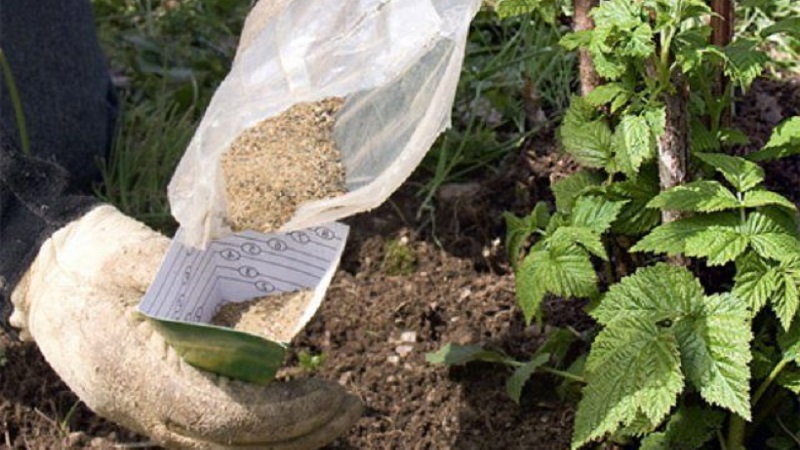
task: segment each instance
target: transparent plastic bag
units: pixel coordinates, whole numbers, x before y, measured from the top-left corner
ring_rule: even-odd
[[[216,92],[170,184],[169,195],[172,212],[181,225],[183,244],[204,248],[210,240],[231,234],[221,157],[243,131],[296,105],[334,97],[345,98],[332,133],[344,164],[347,192],[341,196],[302,203],[280,232],[313,227],[377,207],[392,194],[415,169],[442,130],[450,125],[450,112],[460,74],[469,24],[480,6],[482,0],[361,0],[337,3],[318,0],[261,0],[249,15],[231,71]]]

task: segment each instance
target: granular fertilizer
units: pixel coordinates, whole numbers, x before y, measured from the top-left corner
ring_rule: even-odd
[[[292,292],[286,292],[254,299],[249,301],[228,303],[221,308],[212,319],[210,323],[214,325],[232,328],[236,330],[258,335],[277,342],[287,343],[292,339],[296,324],[306,310],[313,297],[314,292],[310,289]]]
[[[317,102],[296,104],[281,114],[267,119],[241,133],[221,159],[225,179],[229,220],[234,231],[249,230],[268,232],[277,230],[292,217],[298,205],[308,201],[334,197],[345,193],[345,174],[340,155],[332,136],[336,114],[343,104],[343,99],[333,97]]]

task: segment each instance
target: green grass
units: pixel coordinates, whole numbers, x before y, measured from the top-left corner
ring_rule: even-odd
[[[568,104],[576,82],[576,57],[558,45],[559,38],[568,30],[564,26],[548,24],[529,15],[501,20],[493,13],[483,10],[473,22],[453,113],[453,127],[443,134],[423,163],[422,169],[429,178],[420,188],[419,193],[424,199],[419,213],[433,209],[433,199],[439,187],[447,183],[467,180],[498,169],[498,161],[510,152],[519,150],[527,139],[545,130],[558,121]]]
[[[165,233],[174,232],[176,225],[170,213],[166,193],[166,187],[215,89],[227,73],[234,54],[240,28],[251,3],[247,0],[183,0],[179,1],[133,0],[93,0],[99,38],[115,75],[121,82],[121,115],[111,158],[101,163],[104,181],[95,191],[103,201],[114,204],[122,211]]]

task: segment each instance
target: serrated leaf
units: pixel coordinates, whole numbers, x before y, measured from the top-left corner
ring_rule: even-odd
[[[768,142],[761,150],[748,154],[746,158],[757,162],[780,158],[800,154],[800,116],[796,116],[788,119],[781,123],[774,129]]]
[[[800,254],[800,242],[797,238],[781,233],[763,233],[749,236],[750,242],[755,252],[764,258],[782,261],[795,258]]]
[[[603,2],[597,7],[593,9],[590,13],[595,22],[596,28],[610,28],[630,31],[642,24],[641,13],[641,6],[626,0],[611,0]]]
[[[557,229],[552,235],[548,237],[548,243],[552,246],[566,246],[579,245],[594,255],[604,260],[609,260],[600,235],[589,228],[576,226],[564,226]]]
[[[555,247],[532,250],[516,272],[516,288],[518,300],[528,324],[537,313],[546,292],[566,297],[591,297],[597,294],[596,274],[587,253],[577,245],[569,247]]]
[[[573,51],[580,47],[587,47],[591,41],[592,37],[592,30],[583,30],[565,34],[558,43],[568,51]]]
[[[643,59],[647,58],[655,52],[655,45],[653,41],[653,31],[649,23],[645,22],[636,27],[628,36],[624,44],[621,49],[621,54],[626,56]]]
[[[627,201],[616,220],[612,224],[612,231],[616,233],[633,236],[642,234],[649,231],[661,222],[661,212],[646,206],[652,198],[659,194],[658,172],[648,167],[641,170],[638,177],[621,182],[613,183],[609,189],[612,200],[622,200]]]
[[[636,318],[655,323],[692,313],[703,297],[703,290],[698,280],[686,268],[663,264],[641,268],[633,275],[625,277],[618,283],[611,286],[600,303],[590,314],[601,324],[610,326],[614,321],[623,318]]]
[[[664,253],[670,256],[681,254],[685,252],[687,240],[711,226],[721,226],[726,227],[735,226],[740,222],[736,214],[729,212],[724,212],[692,217],[660,225],[631,248],[631,252],[638,252],[647,251],[655,253]]]
[[[595,106],[601,106],[611,102],[619,95],[626,90],[623,83],[613,82],[598,86],[592,90],[589,94],[584,97],[587,102]]]
[[[722,428],[725,417],[722,413],[708,408],[690,407],[680,407],[672,414],[666,427],[665,431],[651,434],[642,440],[640,450],[698,450],[715,436],[716,432]]]
[[[599,173],[585,170],[581,170],[566,177],[552,184],[551,189],[554,195],[557,210],[569,214],[573,206],[575,199],[585,193],[591,188],[599,186],[602,182],[603,178]]]
[[[775,268],[768,265],[760,258],[754,254],[750,253],[736,261],[737,270],[735,278],[735,284],[733,292],[736,296],[746,302],[750,307],[752,316],[754,316],[766,305],[779,286],[779,276],[778,272]]]
[[[750,213],[747,217],[746,226],[747,233],[755,235],[755,234],[778,233],[785,234],[790,236],[799,237],[798,234],[797,224],[793,214],[787,214],[786,210],[782,208],[776,208],[764,207]]]
[[[767,54],[757,48],[758,42],[754,40],[741,38],[734,41],[722,50],[727,58],[727,63],[725,67],[725,74],[735,83],[745,89],[761,74],[766,64],[769,60]]]
[[[538,202],[531,213],[527,216],[523,217],[518,217],[508,212],[502,213],[506,223],[506,248],[509,260],[514,268],[516,267],[522,250],[529,237],[538,230],[543,230],[547,227],[550,217],[546,202]]]
[[[782,371],[776,380],[777,384],[789,390],[795,394],[800,395],[800,370],[794,368],[790,368]]]
[[[651,130],[651,135],[653,138],[657,138],[664,134],[666,126],[666,110],[664,106],[655,108],[650,107],[644,111],[643,116],[647,122]]]
[[[617,217],[621,209],[625,203],[624,201],[611,201],[599,196],[584,196],[577,199],[570,216],[570,223],[574,226],[588,228],[596,233],[601,234],[608,230],[611,224]]]
[[[594,168],[604,168],[611,159],[611,141],[612,133],[607,123],[603,120],[596,120],[584,123],[577,127],[571,126],[564,122],[559,131],[561,142],[565,151],[569,154],[574,157],[576,161],[585,167]]]
[[[515,403],[519,404],[522,391],[525,384],[535,371],[549,360],[550,355],[546,353],[536,355],[532,360],[517,368],[510,377],[506,380],[506,391],[509,396]]]
[[[613,143],[617,165],[624,173],[630,177],[635,176],[642,163],[655,157],[655,150],[654,141],[651,137],[650,128],[646,119],[642,116],[637,116],[625,115],[614,132]]]
[[[782,358],[792,361],[796,364],[800,364],[800,321],[796,321],[790,329],[778,336],[778,343],[782,352]]]
[[[695,155],[701,160],[714,168],[721,173],[724,177],[737,191],[742,192],[748,191],[761,183],[764,179],[764,171],[760,166],[743,158],[717,153],[696,153]]]
[[[708,403],[725,408],[748,420],[751,416],[749,390],[750,375],[749,364],[751,360],[750,343],[752,336],[750,329],[750,315],[744,302],[729,294],[705,296],[701,309],[695,314],[676,321],[674,328],[679,342],[683,370],[688,380]]]
[[[427,362],[435,364],[442,364],[450,366],[455,365],[463,365],[472,362],[480,361],[483,362],[492,362],[507,363],[512,360],[507,356],[498,352],[484,349],[482,345],[463,345],[448,343],[436,352],[426,353],[425,358]]]
[[[723,128],[719,130],[719,140],[726,145],[730,146],[737,145],[747,145],[750,141],[749,137],[742,131],[738,129],[734,128]]]
[[[778,317],[784,329],[790,329],[798,310],[798,306],[800,306],[800,300],[798,292],[797,281],[792,275],[784,273],[780,278],[780,285],[779,294],[773,298],[771,304],[773,310]]]
[[[771,205],[784,207],[792,210],[796,210],[796,207],[794,203],[781,195],[767,190],[753,190],[745,193],[743,201],[743,205],[746,207],[757,207]]]
[[[697,153],[709,151],[717,151],[720,147],[720,143],[717,135],[713,133],[699,120],[693,119],[691,123],[690,134],[690,144],[692,153]]]
[[[711,226],[704,230],[697,233],[686,240],[685,252],[686,256],[695,257],[706,258],[709,266],[718,266],[733,261],[747,249],[749,242],[748,236],[742,234],[739,227],[733,227]]]
[[[784,33],[794,37],[800,37],[800,18],[796,17],[790,17],[781,20],[772,25],[761,30],[760,34],[762,38],[766,38],[775,34]]]
[[[620,109],[628,103],[633,96],[633,92],[626,90],[617,95],[613,100],[610,105],[610,112],[613,114],[617,113]]]
[[[555,0],[498,0],[495,9],[496,12],[501,19],[523,15],[528,15],[535,12],[546,22],[552,24],[555,22],[559,10]]]
[[[739,208],[740,203],[734,194],[717,181],[703,180],[680,185],[663,192],[649,202],[648,207],[666,210],[698,212],[713,212]]]
[[[587,382],[576,415],[571,448],[576,449],[586,444],[633,422],[643,415],[653,423],[659,423],[669,412],[683,388],[683,378],[680,371],[680,361],[676,342],[671,332],[641,318],[623,317],[600,332],[593,344],[586,365],[588,371]]]

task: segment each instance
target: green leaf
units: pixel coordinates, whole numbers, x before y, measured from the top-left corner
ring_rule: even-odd
[[[425,354],[426,361],[433,364],[442,364],[450,366],[455,365],[463,365],[472,362],[488,362],[509,364],[512,359],[505,355],[496,351],[486,350],[480,345],[461,345],[448,343],[437,351]]]
[[[513,267],[516,267],[522,251],[526,242],[530,236],[538,230],[544,230],[550,219],[548,208],[546,202],[538,202],[531,213],[527,216],[520,218],[508,212],[503,213],[506,223],[506,248],[509,259]]]
[[[555,22],[559,10],[555,0],[498,0],[495,10],[499,18],[503,19],[511,17],[536,13],[548,23],[552,24]]]
[[[577,244],[596,256],[604,260],[609,260],[600,235],[589,228],[576,226],[564,226],[557,229],[547,240],[551,246],[571,246]]]
[[[587,381],[576,415],[571,448],[576,449],[587,443],[632,423],[643,415],[652,423],[658,423],[666,417],[683,388],[683,378],[680,371],[680,360],[676,341],[670,330],[662,328],[642,318],[622,317],[600,332],[594,342],[586,363]]]
[[[746,192],[758,185],[764,180],[764,170],[756,164],[740,157],[733,156],[717,153],[697,153],[695,154],[700,160],[713,167],[722,174],[729,183],[739,192]]]
[[[793,367],[785,369],[780,373],[776,381],[779,385],[787,389],[795,394],[800,395],[800,370]]]
[[[584,30],[565,34],[560,40],[559,44],[567,50],[572,52],[580,47],[587,47],[592,39],[592,30]]]
[[[655,324],[668,319],[671,320],[692,313],[703,296],[703,289],[698,280],[685,268],[672,266],[661,263],[654,266],[641,268],[633,275],[625,277],[618,283],[611,286],[600,303],[590,314],[601,324],[610,326],[614,321],[623,318],[633,318],[645,320]]]
[[[766,38],[775,34],[784,33],[797,38],[800,38],[800,18],[796,17],[790,17],[781,20],[761,30],[760,34],[762,38]]]
[[[737,268],[733,293],[749,305],[753,317],[767,304],[769,300],[779,288],[779,273],[776,268],[769,265],[753,253],[749,253],[743,257],[738,259],[736,263]]]
[[[670,256],[681,254],[685,252],[687,240],[711,226],[733,227],[740,223],[736,213],[724,212],[705,215],[696,216],[660,225],[630,249],[634,252],[648,251],[655,253],[664,253]]]
[[[195,367],[228,377],[262,385],[270,384],[283,363],[287,347],[282,344],[247,333],[225,328],[178,322],[146,316],[153,328],[157,330],[184,361]]]
[[[639,116],[625,115],[614,132],[613,140],[614,148],[616,152],[615,157],[618,167],[630,177],[635,176],[642,163],[655,157],[655,150],[654,139],[651,138],[650,128],[648,122],[645,117]]]
[[[612,225],[612,232],[632,236],[639,235],[649,231],[661,222],[661,214],[658,210],[647,208],[647,204],[660,192],[657,172],[654,167],[647,167],[648,170],[641,170],[637,178],[611,184],[608,189],[611,200],[628,201],[621,210],[619,215]]]
[[[798,281],[792,274],[783,273],[780,279],[780,294],[773,298],[771,303],[773,310],[778,317],[784,329],[790,328],[796,316],[800,302],[797,283]]]
[[[611,141],[612,133],[607,123],[603,120],[595,120],[575,126],[564,121],[559,131],[561,142],[565,151],[574,157],[576,161],[585,167],[592,168],[604,168],[611,159]]]
[[[746,250],[750,241],[747,236],[742,234],[739,227],[710,226],[706,229],[701,231],[690,237],[686,241],[685,252],[686,256],[693,257],[707,258],[707,262],[709,266],[715,266],[722,265],[734,260]]]
[[[594,106],[601,106],[610,103],[619,95],[626,91],[626,89],[622,83],[612,82],[596,87],[587,95],[584,98],[588,103]]]
[[[754,190],[745,193],[743,201],[743,205],[746,207],[757,207],[771,205],[784,207],[792,210],[796,210],[796,207],[794,203],[777,193],[765,190]]]
[[[717,431],[721,429],[725,418],[722,413],[708,408],[692,407],[679,407],[671,416],[664,431],[650,434],[642,441],[640,450],[695,450],[700,449],[709,441],[715,437]]]
[[[611,131],[607,123],[601,119],[593,119],[597,114],[596,108],[580,97],[573,96],[572,100],[559,129],[559,136],[564,150],[571,155],[581,164],[585,167],[596,168],[604,168],[611,158]]]
[[[693,182],[677,186],[661,193],[649,203],[648,207],[666,210],[701,212],[712,212],[738,208],[741,204],[734,194],[717,181],[706,180]]]
[[[578,246],[545,248],[534,250],[524,259],[522,264],[516,273],[516,287],[518,299],[528,324],[537,313],[546,292],[565,297],[591,297],[597,294],[596,274],[587,253]]]
[[[699,391],[704,400],[711,404],[726,408],[749,421],[751,416],[749,390],[750,372],[748,364],[751,360],[750,343],[752,336],[750,329],[750,314],[744,302],[729,294],[704,297],[701,307],[696,313],[676,321],[675,330],[680,346],[682,366],[690,383]]]
[[[599,173],[585,170],[581,170],[566,177],[552,184],[551,189],[554,195],[557,210],[569,214],[571,211],[576,198],[582,195],[591,189],[598,186],[602,183],[603,178]]]
[[[650,107],[645,110],[643,116],[650,128],[652,138],[657,138],[664,134],[666,126],[666,108],[662,106],[654,108]]]
[[[778,343],[782,352],[782,358],[792,361],[796,364],[800,364],[800,321],[796,321],[790,329],[778,336]]]
[[[627,38],[627,42],[622,46],[621,55],[637,58],[644,59],[655,53],[655,45],[653,41],[653,31],[650,25],[645,22],[636,27],[633,31]]]
[[[782,261],[789,259],[796,258],[800,253],[800,242],[797,238],[781,233],[765,233],[750,236],[750,241],[754,251],[764,258]]]
[[[716,151],[720,149],[720,143],[717,135],[713,133],[699,120],[694,119],[691,121],[690,138],[691,152],[696,153],[708,151]]]
[[[570,217],[570,223],[574,226],[588,228],[596,233],[601,234],[608,230],[611,224],[617,217],[625,202],[619,201],[611,201],[599,196],[582,196],[576,201]]]
[[[727,58],[727,63],[725,67],[725,72],[731,81],[745,89],[761,74],[769,58],[765,53],[757,48],[758,41],[750,39],[743,39],[741,38],[734,41],[722,50]]]
[[[631,31],[643,23],[641,16],[641,5],[636,4],[627,0],[610,0],[602,2],[598,7],[593,9],[590,13],[595,22],[596,28],[613,28],[619,30]]]
[[[728,146],[739,145],[747,145],[750,141],[749,137],[743,132],[741,130],[734,128],[721,128],[719,131],[719,140],[723,143]]]
[[[522,391],[525,384],[535,371],[549,360],[550,355],[546,353],[536,355],[532,360],[517,368],[511,376],[506,380],[506,390],[508,395],[515,403],[519,404]]]
[[[768,142],[761,150],[748,154],[746,158],[757,162],[780,158],[800,154],[800,116],[796,116],[788,119],[781,123],[774,129]]]

